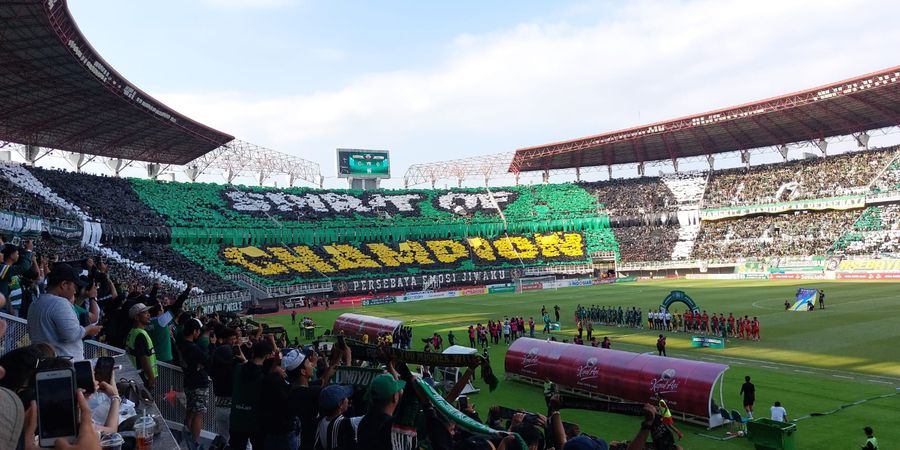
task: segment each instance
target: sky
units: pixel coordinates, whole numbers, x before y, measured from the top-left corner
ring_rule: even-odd
[[[83,34],[104,59],[127,79],[164,103],[200,122],[250,142],[318,162],[329,187],[345,187],[346,183],[335,178],[335,148],[390,149],[393,179],[383,185],[399,188],[408,165],[496,153],[644,124],[779,95],[898,65],[900,1],[671,1],[453,1],[192,0],[140,2],[105,0],[71,0],[68,5]]]

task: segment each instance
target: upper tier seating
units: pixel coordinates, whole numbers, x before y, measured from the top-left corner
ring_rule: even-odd
[[[714,172],[706,192],[705,207],[747,205],[865,193],[870,182],[893,160],[897,153],[895,148],[885,149],[792,161],[784,163],[754,166],[749,169],[740,168]]]

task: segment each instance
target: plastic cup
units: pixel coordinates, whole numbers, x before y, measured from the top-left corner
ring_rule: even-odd
[[[136,441],[136,450],[151,450],[153,445],[154,432],[156,424],[152,418],[148,416],[144,416],[137,420],[134,426],[134,430]]]
[[[120,434],[116,433],[111,433],[113,434],[104,435],[100,441],[101,449],[104,450],[121,450],[121,448],[124,443],[124,439]]]

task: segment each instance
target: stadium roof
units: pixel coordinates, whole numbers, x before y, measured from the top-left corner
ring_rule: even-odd
[[[705,113],[598,135],[517,150],[509,168],[509,172],[517,172],[634,163],[720,153],[822,139],[900,125],[900,65],[889,69],[813,89]]]
[[[95,155],[168,164],[185,164],[235,138],[198,123],[164,105],[130,83],[101,58],[81,33],[71,15],[65,0],[19,0],[0,2],[0,99],[0,139],[14,142]]]

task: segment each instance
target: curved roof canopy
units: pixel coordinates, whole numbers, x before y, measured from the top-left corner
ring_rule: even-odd
[[[900,66],[792,94],[658,123],[546,145],[517,149],[509,168],[509,172],[517,172],[634,163],[720,153],[822,139],[892,126],[900,125]]]
[[[25,144],[102,156],[168,164],[185,164],[235,138],[205,126],[182,115],[156,100],[129,82],[106,63],[89,44],[73,20],[65,0],[18,0],[0,2],[0,96],[0,139]]]

